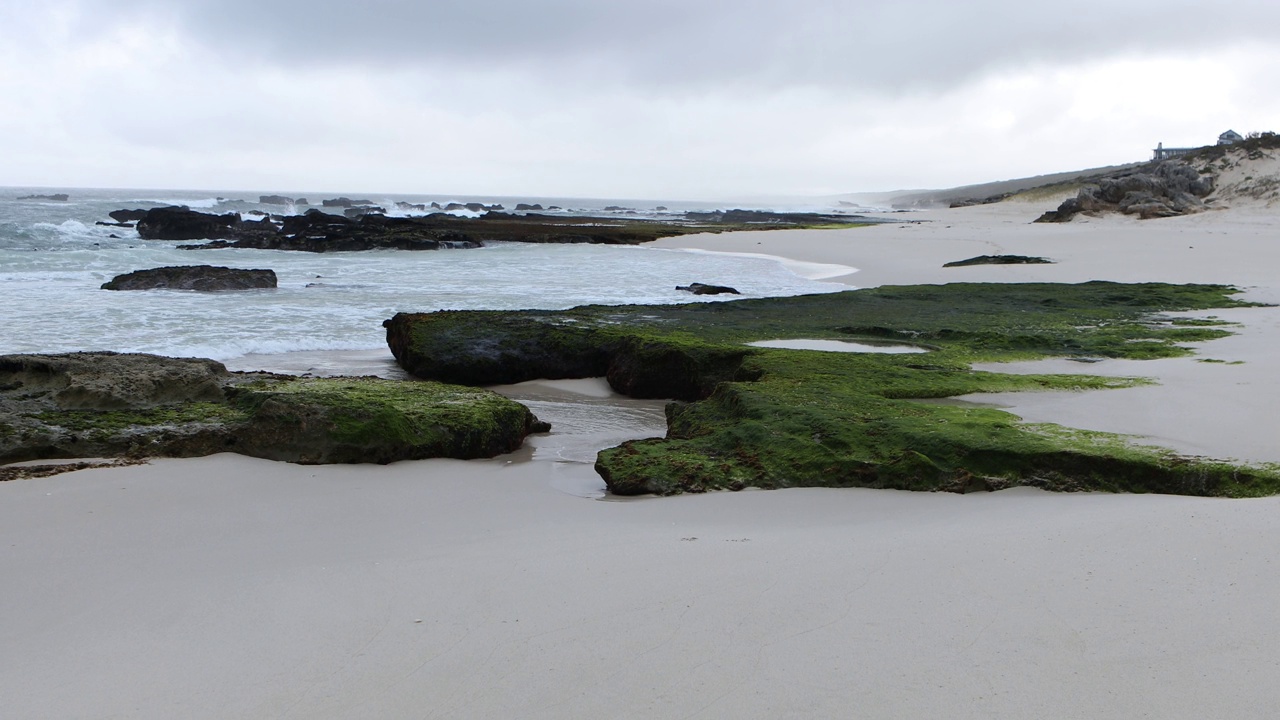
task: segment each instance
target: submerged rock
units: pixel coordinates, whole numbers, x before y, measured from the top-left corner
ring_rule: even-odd
[[[518,449],[527,434],[549,430],[525,406],[486,390],[440,384],[364,378],[301,378],[258,373],[231,373],[217,361],[115,353],[74,353],[59,355],[0,355],[0,462],[83,457],[189,457],[225,452],[300,463],[385,463],[408,459],[489,457]]]
[[[277,288],[277,275],[271,269],[240,269],[217,266],[199,265],[195,266],[175,266],[141,270],[117,276],[100,287],[104,290],[140,290],[163,289],[192,290],[206,292]]]
[[[36,200],[60,202],[65,202],[69,200],[69,195],[64,193],[57,193],[53,194],[35,194],[16,198],[19,200]]]

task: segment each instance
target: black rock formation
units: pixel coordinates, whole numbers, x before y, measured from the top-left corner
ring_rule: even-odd
[[[373,201],[365,199],[354,200],[344,196],[332,199],[326,199],[322,201],[322,207],[332,207],[349,208],[364,205],[374,205]]]
[[[946,263],[942,267],[962,267],[978,265],[1038,264],[1052,264],[1054,261],[1041,257],[1014,255],[983,255]]]
[[[696,282],[686,286],[677,286],[675,290],[686,291],[695,295],[740,294],[740,292],[731,287],[705,284]]]
[[[133,210],[124,209],[112,211],[108,214],[114,220],[120,223],[131,223],[136,222],[142,219],[146,216],[148,211],[144,209],[135,209]]]
[[[137,271],[117,276],[100,287],[104,290],[132,290],[173,289],[209,292],[277,288],[277,276],[271,269],[239,269],[215,266],[201,265],[165,267]]]
[[[144,239],[167,240],[218,239],[233,237],[240,220],[238,214],[213,215],[202,213],[179,207],[163,207],[147,210],[144,216],[137,221],[138,235]]]

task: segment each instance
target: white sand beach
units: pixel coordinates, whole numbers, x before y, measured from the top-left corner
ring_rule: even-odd
[[[1150,718],[1268,717],[1280,703],[1280,622],[1272,607],[1280,591],[1280,498],[1245,500],[1013,491],[959,495],[866,490],[797,489],[615,501],[580,496],[595,482],[590,464],[559,462],[535,450],[487,461],[423,461],[381,466],[300,466],[222,455],[0,483],[0,716],[18,718]],[[659,241],[661,247],[759,253],[860,269],[838,280],[858,286],[966,281],[1191,281],[1239,284],[1249,299],[1280,303],[1280,216],[1249,208],[1152,221],[1080,218],[1063,226],[1028,223],[1052,204],[1009,203],[902,215],[909,223],[843,230],[689,236]],[[1190,453],[1280,462],[1280,307],[1214,312],[1242,324],[1234,337],[1203,344],[1196,358],[1141,363],[1053,364],[1062,371],[1149,375],[1158,386],[1091,393],[984,397],[1026,418],[1140,435]],[[943,262],[996,253],[1047,256],[1057,264],[945,268]],[[586,383],[550,393],[599,395]]]

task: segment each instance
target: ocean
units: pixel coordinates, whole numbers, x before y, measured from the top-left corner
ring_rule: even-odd
[[[264,369],[291,369],[290,353],[386,350],[382,322],[397,312],[451,309],[561,309],[583,304],[671,303],[720,300],[676,291],[675,286],[698,282],[734,286],[746,297],[782,296],[847,289],[821,279],[851,272],[853,268],[796,264],[776,258],[627,246],[494,243],[480,249],[322,253],[241,249],[179,250],[176,242],[142,241],[133,229],[100,225],[112,210],[178,205],[215,213],[303,212],[308,206],[259,205],[259,193],[27,188],[0,188],[0,354],[100,350],[211,358],[239,367],[249,357]],[[273,269],[279,277],[278,289],[217,293],[163,290],[118,292],[98,289],[116,275],[145,268],[197,264]],[[561,207],[564,214],[656,217],[693,210],[724,209],[714,204],[537,198],[350,195],[392,208],[397,203],[497,202],[510,209],[520,202]],[[66,202],[16,198],[57,193],[70,195]],[[331,194],[309,197],[314,207]]]

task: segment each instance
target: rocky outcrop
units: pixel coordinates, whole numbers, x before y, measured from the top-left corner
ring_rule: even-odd
[[[0,413],[11,412],[20,407],[33,411],[97,411],[147,408],[186,402],[221,401],[228,372],[222,364],[212,360],[168,358],[139,354],[95,353],[70,353],[57,355],[0,355]]]
[[[1014,255],[982,255],[962,260],[945,263],[942,267],[962,267],[980,265],[1036,264],[1052,264],[1054,261],[1041,257]]]
[[[199,245],[182,245],[181,249],[214,249],[230,247],[316,252],[353,251],[377,249],[426,250],[481,247],[480,242],[457,230],[425,222],[418,218],[398,218],[375,214],[366,214],[353,218],[329,214],[313,209],[302,215],[284,217],[278,229],[274,225],[259,232],[242,232],[249,223],[243,223],[235,238]]]
[[[561,322],[554,314],[535,311],[504,313],[477,311],[443,311],[423,314],[399,313],[385,322],[388,345],[400,366],[417,377],[454,383],[482,385],[517,383],[535,379],[605,377],[615,390],[633,397],[696,400],[708,396],[718,383],[736,377],[747,348],[691,348],[674,343],[643,341],[610,327]]]
[[[276,274],[271,269],[242,269],[217,266],[200,265],[196,266],[175,266],[141,270],[117,276],[100,287],[104,290],[137,290],[168,289],[210,292],[276,288],[278,283]]]
[[[109,212],[110,217],[118,223],[134,223],[147,216],[147,209],[136,209],[132,210],[126,209],[122,209]]]
[[[696,231],[694,227],[665,223],[632,223],[602,222],[600,218],[552,218],[535,214],[517,215],[491,211],[482,217],[468,218],[439,213],[418,217],[391,217],[374,213],[353,213],[355,217],[330,214],[314,208],[303,214],[283,217],[278,226],[270,220],[259,222],[230,222],[222,238],[203,244],[178,246],[184,249],[214,249],[232,247],[322,252],[380,249],[429,250],[452,248],[477,248],[488,242],[637,244],[658,238]]]
[[[275,195],[261,195],[258,200],[259,204],[288,206],[293,205],[308,205],[307,198],[298,198],[296,199],[285,196]]]
[[[1198,212],[1204,209],[1203,199],[1214,190],[1214,182],[1211,175],[1202,175],[1187,163],[1172,160],[1158,163],[1148,170],[1101,179],[1097,184],[1083,187],[1076,197],[1067,199],[1055,210],[1044,213],[1036,222],[1067,222],[1079,213],[1098,214],[1113,212],[1135,215],[1143,219],[1168,217]]]
[[[729,294],[737,295],[742,294],[734,288],[727,286],[712,285],[694,282],[686,286],[676,286],[676,290],[689,292],[695,295],[708,295]]]
[[[256,457],[305,463],[384,463],[407,459],[489,457],[517,449],[527,434],[549,429],[522,405],[489,391],[430,383],[396,381],[373,378],[297,378],[259,373],[229,373],[221,363],[202,359],[180,359],[138,354],[75,353],[60,355],[0,355],[0,462],[81,457],[189,457],[229,451]]]
[[[322,207],[328,207],[349,208],[357,206],[370,205],[374,205],[373,201],[365,199],[360,199],[354,200],[344,196],[338,198],[322,200]]]
[[[54,194],[35,194],[26,196],[18,197],[17,200],[31,200],[44,201],[65,202],[69,200],[69,195],[64,193],[56,193]]]
[[[211,215],[180,207],[163,207],[147,210],[144,216],[137,220],[136,228],[140,237],[144,239],[165,240],[183,240],[227,238],[235,235],[240,221],[238,214]]]

